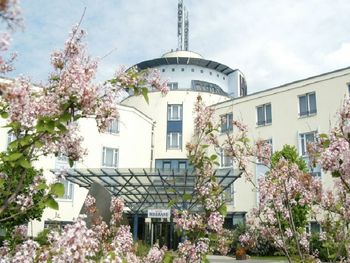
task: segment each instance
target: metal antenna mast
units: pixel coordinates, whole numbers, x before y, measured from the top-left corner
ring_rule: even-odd
[[[183,0],[179,0],[178,3],[178,50],[184,50],[188,51],[189,45],[189,27],[188,12],[185,7],[183,3]]]

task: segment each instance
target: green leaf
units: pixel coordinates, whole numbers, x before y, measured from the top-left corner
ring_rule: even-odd
[[[330,140],[326,140],[322,142],[322,147],[324,148],[328,148],[330,144]]]
[[[29,161],[24,158],[21,158],[19,161],[19,165],[23,167],[24,168],[28,169],[31,168],[31,165]]]
[[[63,197],[65,191],[64,186],[62,183],[56,183],[51,185],[51,193],[57,196],[58,197]]]
[[[14,140],[16,141],[12,141],[8,146],[9,149],[12,150],[18,147],[18,140]]]
[[[37,185],[35,189],[41,191],[39,190],[43,190],[47,188],[47,185],[44,183],[39,183],[41,184]]]
[[[148,91],[148,89],[147,88],[143,88],[141,89],[142,93],[142,94],[147,103],[148,104],[149,104]]]
[[[15,161],[19,159],[19,158],[23,156],[23,154],[18,152],[10,154],[7,158],[8,161]]]
[[[3,111],[2,113],[1,111],[1,117],[5,119],[8,118],[9,114],[7,112]]]
[[[187,201],[191,199],[192,199],[192,195],[187,193],[185,193],[182,197],[183,201]]]
[[[328,137],[328,135],[324,133],[320,133],[322,134],[319,134],[319,138],[322,138],[327,139]]]
[[[46,202],[45,203],[47,207],[51,208],[55,210],[58,210],[59,207],[57,202],[54,198],[50,197],[46,200]]]
[[[57,128],[62,132],[66,132],[67,130],[66,126],[60,123],[57,125]]]
[[[168,207],[171,207],[177,203],[179,201],[177,199],[173,199],[168,202]]]
[[[46,131],[45,123],[43,119],[39,119],[36,126],[36,130],[39,132],[43,132]]]
[[[29,144],[30,144],[31,140],[31,136],[29,135],[27,135],[19,140],[21,145],[21,146],[25,146]]]
[[[43,142],[39,141],[35,141],[34,145],[36,148],[40,148],[44,145]]]
[[[222,205],[218,210],[219,213],[225,217],[227,214],[227,209],[226,205]]]
[[[59,119],[61,122],[68,122],[71,118],[71,114],[70,114],[67,112],[66,112],[62,114]]]
[[[54,131],[55,127],[55,121],[51,120],[49,120],[46,125],[46,130],[51,133]]]
[[[334,171],[331,173],[333,177],[340,177],[341,175],[339,171]]]
[[[214,154],[210,156],[210,159],[213,161],[217,159],[217,155],[215,154]]]

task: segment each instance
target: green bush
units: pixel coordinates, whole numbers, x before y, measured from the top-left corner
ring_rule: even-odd
[[[151,247],[146,243],[142,240],[138,240],[135,244],[136,255],[140,257],[144,257],[147,256],[148,253]]]

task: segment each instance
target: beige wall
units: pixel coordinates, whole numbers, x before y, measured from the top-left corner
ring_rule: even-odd
[[[286,144],[295,145],[299,150],[299,142],[298,137],[299,133],[303,133],[313,131],[320,133],[328,133],[332,125],[333,127],[336,121],[335,116],[343,101],[345,96],[348,96],[348,83],[350,83],[350,69],[345,69],[333,73],[325,74],[321,76],[294,83],[254,94],[215,105],[217,119],[221,115],[232,111],[234,118],[244,122],[248,127],[248,135],[252,143],[258,139],[273,139],[273,150],[280,150]],[[246,211],[256,205],[256,193],[252,192],[252,187],[241,178],[236,181],[235,186],[235,211]],[[315,91],[316,96],[317,114],[307,117],[299,117],[299,100],[297,96]],[[264,126],[257,126],[257,111],[256,107],[267,103],[271,103],[272,111],[272,124]],[[332,182],[330,174],[322,173],[322,181],[326,187],[330,187]],[[252,170],[255,174],[255,166],[252,164]]]

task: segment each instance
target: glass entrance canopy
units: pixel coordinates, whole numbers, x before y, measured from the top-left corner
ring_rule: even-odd
[[[107,189],[113,195],[123,197],[125,204],[129,209],[132,214],[146,213],[148,208],[167,208],[170,206],[181,209],[186,202],[186,207],[195,207],[197,202],[197,189],[195,188],[197,175],[195,169],[143,169],[141,168],[135,169],[92,168],[90,169],[71,169],[67,170],[66,180],[85,188],[90,189],[92,184],[97,183]],[[230,168],[215,169],[214,174],[218,183],[221,187],[222,194],[227,189],[229,189],[236,179],[240,177],[241,172]]]

